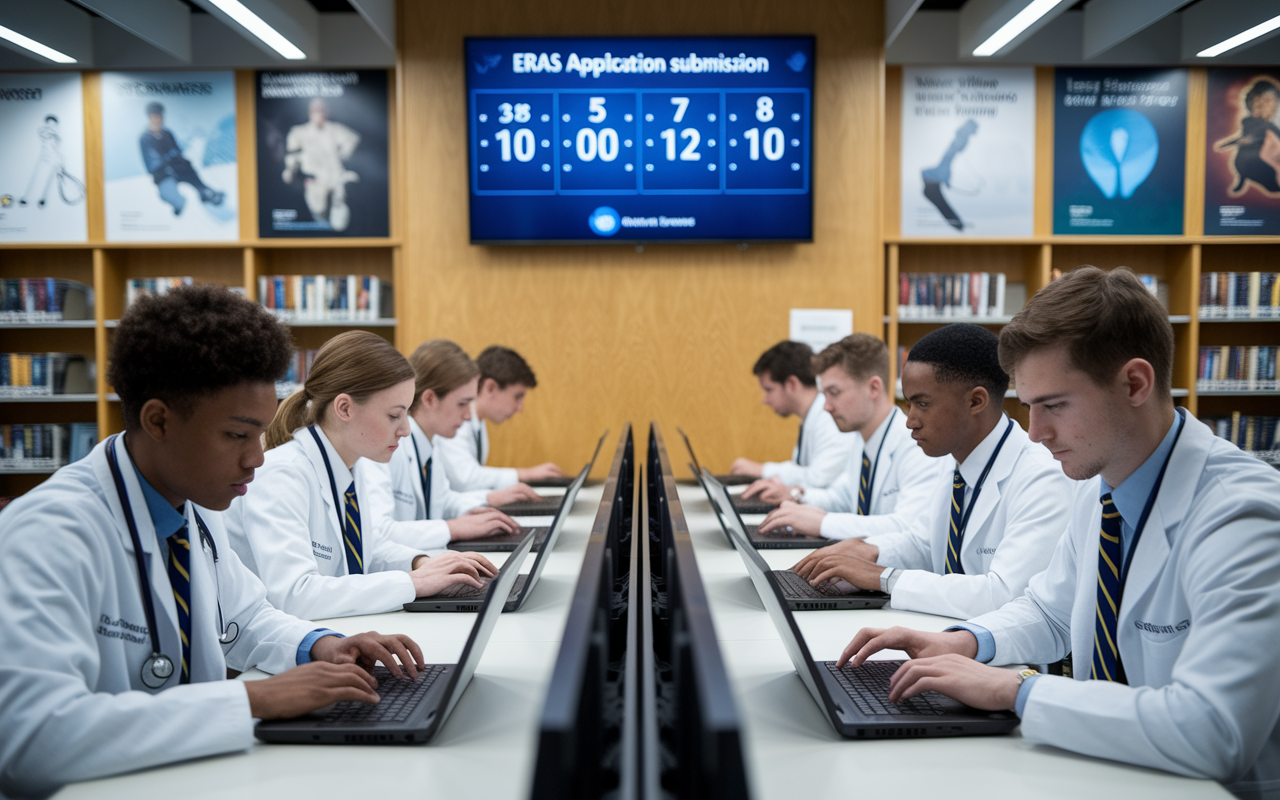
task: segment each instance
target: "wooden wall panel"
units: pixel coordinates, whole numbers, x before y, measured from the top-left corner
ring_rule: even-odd
[[[814,0],[802,4],[763,0],[703,2],[621,0],[604,5],[577,0],[525,3],[477,0],[463,4],[424,0],[400,3],[398,192],[403,251],[398,280],[399,345],[407,352],[426,338],[450,336],[474,354],[491,342],[514,346],[527,356],[541,380],[522,414],[493,432],[493,458],[496,463],[525,463],[553,459],[569,469],[583,462],[601,431],[632,419],[641,443],[649,419],[661,421],[678,465],[685,461],[673,429],[679,424],[692,436],[707,464],[722,469],[735,454],[784,459],[795,437],[796,421],[782,422],[762,404],[750,366],[762,350],[788,335],[788,310],[793,307],[852,307],[855,329],[881,335],[884,276],[881,241],[882,5],[878,0]],[[729,35],[810,33],[817,35],[814,152],[815,223],[813,244],[680,246],[486,247],[468,244],[467,169],[463,37],[486,35]]]

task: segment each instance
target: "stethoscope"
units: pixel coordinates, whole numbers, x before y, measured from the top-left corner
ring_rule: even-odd
[[[149,573],[128,494],[118,463],[115,447],[116,434],[109,438],[105,449],[109,465],[133,545],[140,582],[140,591],[152,646],[151,653],[142,666],[140,673],[142,684],[151,689],[161,689],[173,675],[175,670],[174,661],[161,651],[157,623],[150,586]],[[224,624],[223,614],[220,603],[220,581],[217,568],[218,556],[216,545],[200,515],[193,510],[202,545],[213,555],[219,636],[218,641],[224,645],[233,643],[238,637],[238,625],[233,621],[228,625]]]

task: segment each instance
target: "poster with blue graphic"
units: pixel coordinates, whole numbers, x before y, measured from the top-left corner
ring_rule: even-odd
[[[228,72],[105,72],[102,77],[103,159],[106,238],[111,241],[226,241],[239,239],[238,188],[234,73]]]
[[[1054,234],[1178,235],[1183,232],[1186,126],[1187,72],[1181,69],[1123,69],[1119,68],[1063,69],[1056,70],[1054,141]]]
[[[1208,81],[1204,229],[1207,235],[1280,235],[1280,68],[1246,68],[1208,69]]]

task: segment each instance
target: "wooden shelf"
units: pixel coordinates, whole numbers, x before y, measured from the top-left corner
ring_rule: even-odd
[[[380,319],[358,320],[282,320],[291,327],[327,327],[350,328],[383,327],[394,327],[398,324],[398,320],[394,318],[378,318]]]
[[[61,394],[21,397],[0,397],[0,403],[79,403],[84,402],[91,403],[97,401],[97,395],[93,393],[85,393],[83,394]]]
[[[90,250],[169,249],[182,250],[205,249],[278,248],[396,247],[401,245],[400,239],[382,238],[291,238],[287,239],[263,239],[224,241],[169,242],[161,241],[150,242],[146,241],[130,242],[108,241],[64,242],[0,242],[0,250]]]
[[[1149,236],[1131,235],[1050,235],[1048,236],[979,238],[975,237],[909,238],[899,237],[885,237],[884,244],[937,246],[942,245],[1031,245],[1046,244],[1077,245],[1082,244],[1137,245],[1248,244],[1280,244],[1280,236],[1215,236],[1153,235]]]
[[[1200,397],[1257,397],[1280,396],[1280,391],[1274,390],[1198,390],[1196,394]]]
[[[51,475],[56,472],[58,468],[47,468],[21,469],[0,469],[0,476],[11,475]]]
[[[72,320],[52,322],[0,323],[0,330],[48,329],[93,329],[96,324],[95,320]]]

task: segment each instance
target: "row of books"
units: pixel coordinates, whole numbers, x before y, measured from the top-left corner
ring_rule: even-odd
[[[0,424],[0,471],[11,470],[25,470],[56,469],[85,457],[97,442],[97,424],[89,422],[70,423],[18,424]]]
[[[1275,391],[1280,389],[1277,379],[1276,364],[1278,346],[1202,346],[1200,350],[1200,356],[1197,377],[1197,391]]]
[[[0,288],[4,289],[0,302],[0,324],[44,323],[74,320],[88,320],[94,318],[93,303],[93,288],[87,284],[59,278],[12,278],[0,280]]]
[[[318,349],[308,349],[306,350],[295,350],[287,372],[283,379],[276,382],[277,397],[282,399],[289,396],[302,387],[306,380]]]
[[[126,284],[126,307],[131,306],[135,299],[146,294],[166,294],[169,290],[181,286],[193,284],[193,277],[167,277],[133,278],[129,279]]]
[[[267,308],[286,320],[367,320],[394,317],[391,284],[371,275],[326,276],[322,275],[276,275],[272,276],[259,276],[258,293],[260,302]]]
[[[1263,319],[1280,318],[1280,279],[1275,272],[1209,272],[1201,275],[1200,314],[1201,319]]]
[[[80,394],[93,392],[93,362],[84,356],[77,354],[52,352],[54,353],[0,353],[0,398],[37,397],[66,394]]]
[[[915,319],[933,317],[980,318],[1005,316],[1007,276],[1003,273],[973,272],[969,273],[903,273],[899,280],[899,319]]]
[[[1239,412],[1233,412],[1230,416],[1212,417],[1205,417],[1201,420],[1211,427],[1217,435],[1231,442],[1244,451],[1255,455],[1274,464],[1280,463],[1280,417],[1273,416],[1244,415]]]

